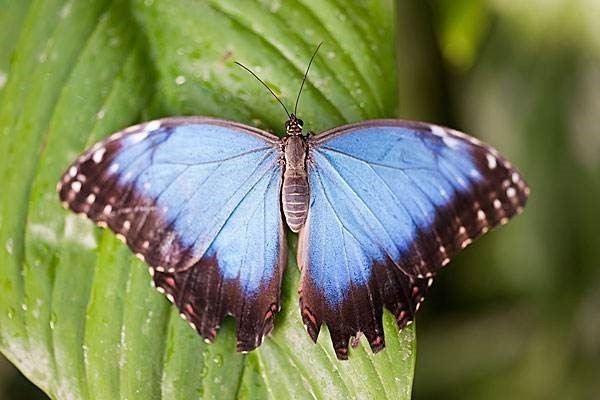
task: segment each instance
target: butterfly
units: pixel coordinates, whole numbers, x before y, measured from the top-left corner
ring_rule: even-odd
[[[237,321],[237,351],[255,350],[273,327],[273,318],[279,310],[282,275],[287,262],[286,228],[299,234],[297,260],[300,268],[299,299],[301,316],[310,337],[316,342],[322,324],[327,325],[337,358],[348,359],[348,342],[355,344],[362,333],[374,353],[385,347],[382,314],[385,307],[395,316],[400,330],[411,323],[438,271],[473,240],[522,211],[530,190],[518,171],[493,148],[461,132],[428,123],[390,119],[365,121],[338,127],[316,135],[303,133],[303,122],[293,110],[285,124],[286,133],[283,138],[238,122],[206,117],[170,117],[133,126],[116,133],[85,151],[64,173],[57,187],[63,206],[92,220],[99,226],[110,228],[149,268],[155,287],[177,306],[183,318],[208,342],[213,340],[225,315],[232,315]]]

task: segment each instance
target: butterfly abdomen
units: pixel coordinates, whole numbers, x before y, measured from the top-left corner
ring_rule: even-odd
[[[309,189],[306,168],[306,151],[307,149],[305,140],[301,135],[287,137],[285,143],[285,162],[286,160],[282,192],[282,206],[287,224],[293,232],[298,232],[305,222],[308,210],[309,200]]]
[[[309,195],[307,176],[288,176],[287,173],[284,177],[284,181],[282,195],[282,204],[287,224],[293,232],[298,232],[304,223],[307,215]]]

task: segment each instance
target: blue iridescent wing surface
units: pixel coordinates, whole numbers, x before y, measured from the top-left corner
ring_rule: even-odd
[[[158,120],[126,129],[97,144],[79,158],[66,172],[58,185],[59,195],[65,206],[88,217],[101,226],[110,228],[140,258],[148,263],[156,287],[178,307],[183,317],[206,339],[213,340],[224,315],[231,314],[237,319],[238,350],[247,351],[256,348],[272,327],[272,317],[279,308],[281,278],[286,260],[286,246],[279,199],[282,176],[281,153],[278,138],[263,131],[224,120],[192,117]]]
[[[300,303],[303,320],[311,337],[316,340],[322,323],[328,326],[337,356],[342,359],[347,357],[349,340],[363,332],[374,352],[383,348],[382,307],[392,311],[401,329],[411,321],[435,275],[454,255],[492,227],[506,222],[524,207],[529,190],[520,175],[496,150],[474,138],[452,130],[423,123],[394,120],[375,120],[341,127],[309,138],[309,160],[307,165],[311,197],[307,221],[300,234],[298,258],[302,274],[300,286]]]

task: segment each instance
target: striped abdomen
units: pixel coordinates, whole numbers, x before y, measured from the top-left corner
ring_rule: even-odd
[[[306,175],[302,176],[298,176],[297,174],[290,174],[286,173],[284,177],[282,193],[282,201],[283,209],[287,224],[293,232],[298,232],[305,222],[308,209],[309,199],[308,181]]]
[[[298,232],[305,222],[308,210],[309,202],[309,188],[306,169],[306,157],[307,147],[305,139],[299,135],[289,136],[285,139],[285,168],[282,191],[282,205],[287,224],[293,232]]]

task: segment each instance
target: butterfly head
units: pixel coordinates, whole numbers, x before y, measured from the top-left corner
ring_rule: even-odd
[[[286,132],[287,135],[292,136],[300,135],[302,134],[303,126],[303,121],[295,116],[295,114],[291,114],[289,118],[286,122],[285,124]]]

